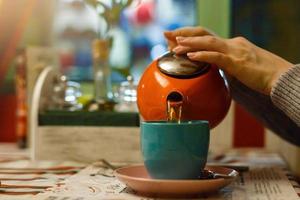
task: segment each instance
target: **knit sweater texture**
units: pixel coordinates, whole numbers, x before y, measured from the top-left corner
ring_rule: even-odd
[[[246,109],[250,113],[254,116],[266,126],[279,136],[285,140],[295,145],[300,146],[300,137],[299,114],[299,104],[300,100],[299,87],[299,66],[295,66],[295,67],[289,70],[286,74],[282,75],[274,88],[272,88],[272,95],[265,95],[252,89],[251,89],[233,77],[227,76],[232,96],[235,101]]]
[[[285,73],[282,74],[279,78],[275,85],[272,89],[271,94],[271,99],[273,103],[287,115],[299,126],[300,126],[300,64],[291,68]]]

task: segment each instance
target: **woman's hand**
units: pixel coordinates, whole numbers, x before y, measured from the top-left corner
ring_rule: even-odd
[[[183,28],[173,31],[165,32],[165,36],[167,39],[169,45],[169,49],[177,54],[186,54],[192,60],[193,60],[215,64],[220,68],[230,75],[234,77],[252,89],[268,95],[270,94],[272,88],[282,73],[286,72],[293,64],[270,52],[256,46],[243,37],[238,37],[230,39],[223,39],[200,27],[186,27],[188,28]]]
[[[214,33],[208,30],[201,27],[185,27],[183,28],[179,28],[173,31],[168,31],[164,32],[164,34],[167,40],[169,48],[171,51],[178,45],[176,39],[176,38],[180,36],[183,37],[191,37],[198,36],[211,35],[215,35]]]

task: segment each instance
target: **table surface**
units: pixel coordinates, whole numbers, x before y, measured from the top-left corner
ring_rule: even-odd
[[[88,176],[81,176],[83,169],[88,170],[91,165],[85,163],[81,163],[69,161],[30,161],[28,157],[28,150],[21,150],[12,144],[0,144],[0,178],[1,182],[0,191],[0,199],[6,200],[7,199],[30,199],[34,198],[41,199],[48,199],[41,196],[49,191],[53,190],[57,193],[57,187],[69,181],[76,180],[80,177],[86,177]],[[300,197],[300,188],[298,180],[289,173],[285,163],[278,154],[258,149],[234,149],[223,154],[215,155],[211,155],[209,159],[209,164],[232,166],[238,166],[249,167],[250,171],[262,167],[274,167],[284,169],[288,176],[287,176],[294,187],[296,192]],[[116,184],[120,184],[114,177],[109,183]],[[144,199],[138,196],[132,195],[128,197],[137,197],[137,199]],[[88,183],[88,178],[81,181]]]

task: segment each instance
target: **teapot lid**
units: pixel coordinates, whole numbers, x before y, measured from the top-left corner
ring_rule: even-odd
[[[189,78],[194,77],[206,72],[210,65],[208,63],[193,61],[189,59],[186,55],[176,55],[176,54],[172,52],[168,52],[158,59],[158,67],[161,72],[167,75],[179,78]]]

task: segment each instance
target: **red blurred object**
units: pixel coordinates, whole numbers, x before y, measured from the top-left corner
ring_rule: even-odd
[[[0,136],[0,142],[16,142],[16,96],[12,94],[3,94],[1,95],[0,96],[0,131],[1,129]]]
[[[183,108],[181,116],[182,120],[208,120],[211,128],[215,127],[223,120],[227,113],[231,102],[231,99],[229,91],[224,79],[216,66],[210,65],[204,73],[191,78],[176,78],[162,73],[158,67],[158,60],[153,61],[142,76],[138,86],[137,95],[138,99],[137,100],[139,110],[144,120],[148,121],[151,120],[167,120],[167,97],[175,91],[179,93],[183,98]]]
[[[265,141],[264,127],[252,116],[239,105],[237,104],[235,105],[234,116],[234,125],[233,146],[236,147],[264,147]]]
[[[147,3],[142,3],[137,9],[135,14],[136,22],[139,24],[146,24],[152,21],[153,19],[154,7],[154,3],[152,2],[145,2]]]
[[[60,55],[60,63],[62,68],[65,69],[71,66],[74,66],[75,60],[74,56],[72,52],[62,52]]]

